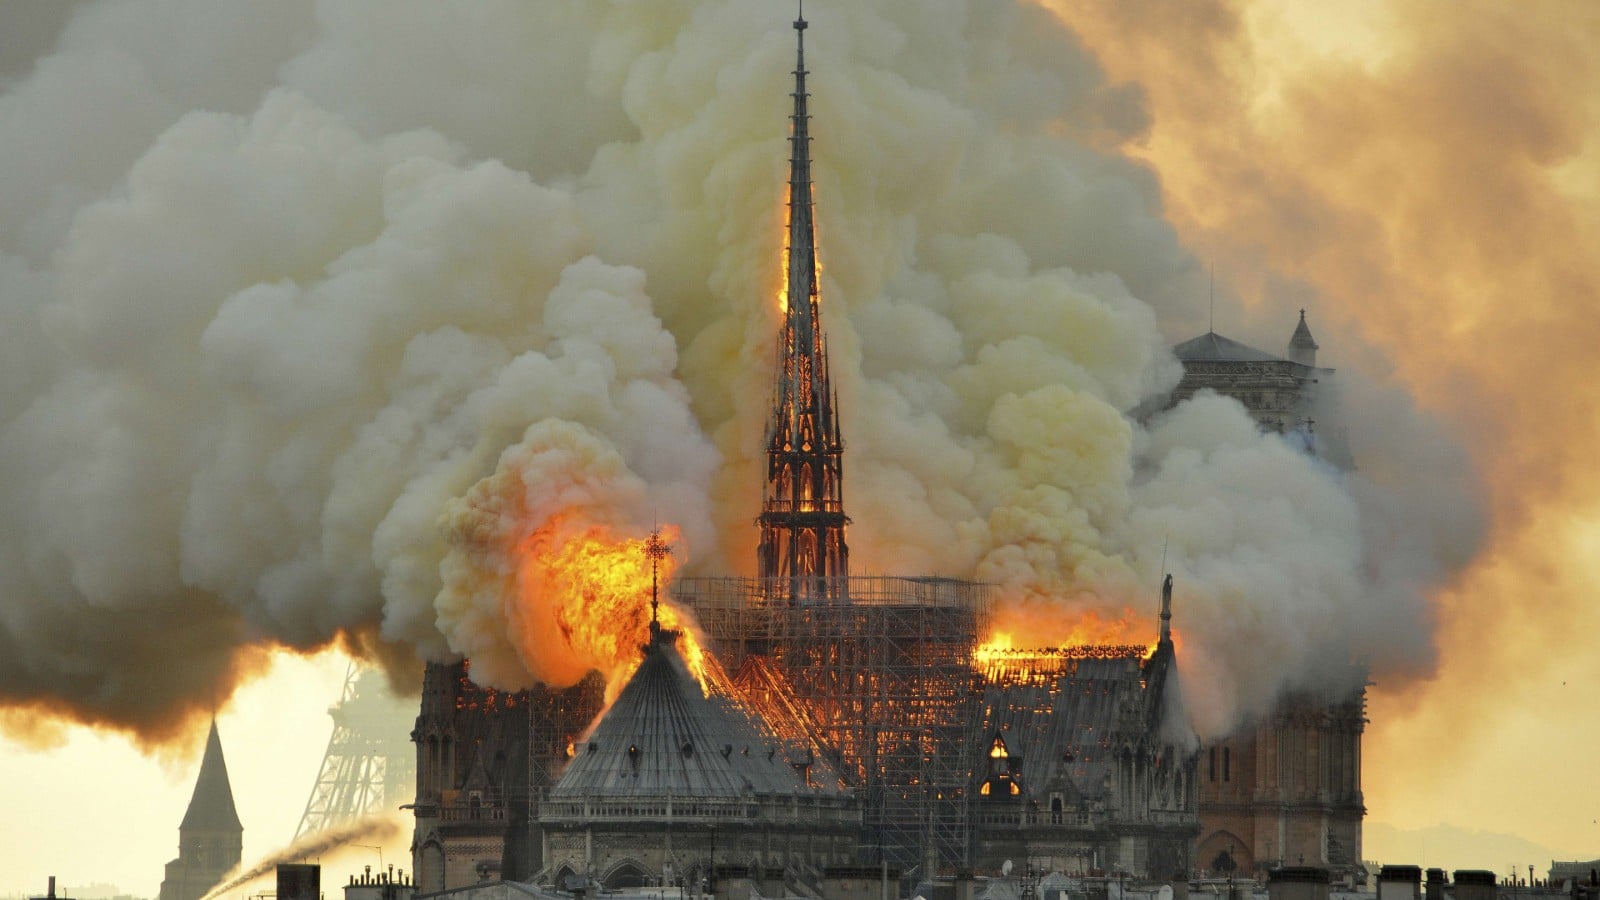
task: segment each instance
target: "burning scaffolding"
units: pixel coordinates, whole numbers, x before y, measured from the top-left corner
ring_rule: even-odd
[[[769,719],[810,729],[851,783],[865,793],[868,841],[873,851],[905,866],[925,862],[931,854],[951,863],[965,859],[969,827],[968,784],[974,761],[965,734],[976,707],[979,684],[972,658],[990,603],[988,586],[953,579],[856,576],[820,582],[825,595],[847,599],[799,606],[788,601],[786,580],[715,578],[680,579],[673,588],[674,598],[694,611],[715,654],[738,674],[734,681],[744,699]]]

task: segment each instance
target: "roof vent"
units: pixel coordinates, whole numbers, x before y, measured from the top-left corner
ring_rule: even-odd
[[[689,757],[693,755],[693,748],[692,743],[687,741],[681,745],[681,751],[684,757]]]
[[[588,745],[588,750],[591,754],[598,751],[598,742],[591,741]]]
[[[722,750],[722,755],[724,759],[729,759],[731,756],[733,748],[731,744],[725,744]]]

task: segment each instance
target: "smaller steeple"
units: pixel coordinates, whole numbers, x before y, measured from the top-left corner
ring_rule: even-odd
[[[238,818],[216,722],[213,718],[191,802],[180,825],[180,831],[242,831],[242,824]]]
[[[1298,325],[1294,331],[1288,346],[1287,356],[1290,361],[1310,367],[1316,366],[1316,352],[1320,348],[1313,338],[1306,322],[1305,310],[1301,309]]]
[[[1145,701],[1143,705],[1144,727],[1146,733],[1155,734],[1162,726],[1170,711],[1181,708],[1179,681],[1176,665],[1176,652],[1171,628],[1173,576],[1169,573],[1163,578],[1159,619],[1158,642],[1142,667],[1146,690]]]
[[[242,827],[235,806],[216,722],[213,718],[195,787],[189,806],[179,828],[179,856],[167,863],[159,900],[198,900],[218,884],[227,873],[238,866],[242,858]]]

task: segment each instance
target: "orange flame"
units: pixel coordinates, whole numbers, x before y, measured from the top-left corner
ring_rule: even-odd
[[[1126,608],[1118,618],[1106,618],[1093,611],[1082,611],[1069,620],[1056,609],[1047,614],[1044,607],[1034,604],[1014,604],[1000,607],[984,642],[974,649],[971,662],[975,668],[996,678],[1036,670],[1045,671],[1065,660],[1089,658],[1123,658],[1136,655],[1142,659],[1150,659],[1158,645],[1149,639],[1149,624]],[[1026,645],[1019,645],[1016,635],[1028,635],[1031,639]]]
[[[642,647],[648,642],[653,562],[645,551],[646,539],[620,537],[604,526],[575,524],[564,517],[555,517],[527,537],[518,547],[520,603],[526,608],[544,607],[550,615],[529,617],[519,637],[525,657],[537,656],[547,664],[552,653],[562,655],[567,668],[582,672],[598,670],[607,681],[605,704],[609,706],[640,662]],[[684,632],[680,652],[704,691],[706,684],[703,648],[688,615],[663,601],[658,612],[662,626]],[[655,575],[662,596],[677,566],[672,556],[662,557]],[[552,623],[556,634],[543,634],[534,622]],[[677,528],[663,528],[664,540],[677,539]]]
[[[786,315],[789,307],[788,286],[788,279],[789,263],[791,250],[786,222],[780,226],[783,230],[784,237],[781,242],[782,246],[778,276],[779,284],[777,291],[778,309],[781,316]],[[792,200],[792,188],[786,190],[786,199],[783,208],[786,212]]]
[[[1028,648],[1063,647],[1093,645],[1147,645],[1153,653],[1155,643],[1150,638],[1155,616],[1142,616],[1126,608],[1113,619],[1093,610],[1079,611],[1067,619],[1058,608],[1035,603],[1009,603],[998,606],[985,642],[977,649],[976,654],[1016,651]],[[1029,635],[1029,643],[1019,646],[1015,635]]]

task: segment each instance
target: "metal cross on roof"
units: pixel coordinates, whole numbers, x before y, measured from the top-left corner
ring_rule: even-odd
[[[646,556],[651,560],[652,578],[652,594],[651,598],[652,618],[652,625],[659,625],[658,610],[659,606],[658,589],[658,566],[660,560],[672,555],[673,550],[672,546],[664,541],[660,528],[653,529],[643,548]]]

